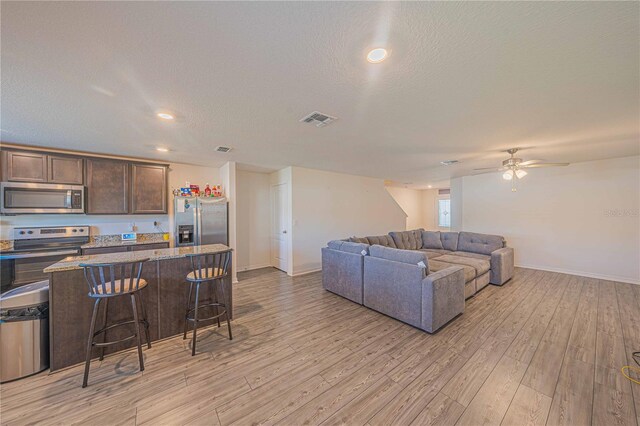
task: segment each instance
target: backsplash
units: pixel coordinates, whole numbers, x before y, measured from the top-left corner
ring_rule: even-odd
[[[149,216],[145,215],[117,216],[96,216],[64,214],[62,215],[32,215],[0,216],[0,240],[13,240],[13,230],[17,227],[75,226],[90,226],[90,235],[94,237],[104,235],[115,235],[128,232],[149,233],[159,233],[172,232],[168,215]],[[154,221],[160,224],[154,227]]]
[[[98,235],[90,237],[90,243],[92,247],[108,246],[121,243],[122,241],[121,234],[116,234],[114,235]],[[165,233],[138,233],[136,243],[156,243],[169,242],[164,237]]]

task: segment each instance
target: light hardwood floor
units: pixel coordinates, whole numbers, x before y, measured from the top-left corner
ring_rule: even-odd
[[[236,314],[233,342],[226,339],[225,328],[209,327],[200,334],[197,356],[191,357],[187,342],[178,337],[156,343],[145,353],[146,371],[139,373],[135,352],[120,353],[93,363],[88,388],[81,389],[82,367],[76,367],[51,375],[45,373],[1,386],[1,424],[172,424],[243,425],[263,423],[297,424],[402,425],[454,424],[553,425],[637,425],[640,414],[640,387],[623,378],[619,367],[632,364],[631,350],[640,350],[640,286],[519,268],[514,279],[502,287],[489,286],[467,302],[465,313],[433,336],[322,290],[320,272],[293,279],[271,268],[241,274],[234,291]]]

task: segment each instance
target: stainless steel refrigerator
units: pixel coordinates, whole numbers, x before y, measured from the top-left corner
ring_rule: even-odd
[[[228,245],[228,203],[226,198],[211,198],[189,197],[175,196],[174,201],[175,229],[174,228],[175,242],[176,247],[185,246],[213,244],[218,243]]]

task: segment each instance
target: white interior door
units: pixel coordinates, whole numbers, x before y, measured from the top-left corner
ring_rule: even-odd
[[[272,185],[272,219],[271,242],[271,265],[285,272],[288,272],[288,238],[290,230],[288,228],[289,224],[288,193],[289,189],[287,183]]]

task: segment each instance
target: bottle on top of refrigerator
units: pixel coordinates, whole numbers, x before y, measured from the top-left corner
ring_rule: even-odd
[[[208,183],[205,186],[204,193],[205,197],[211,197],[211,189]]]

